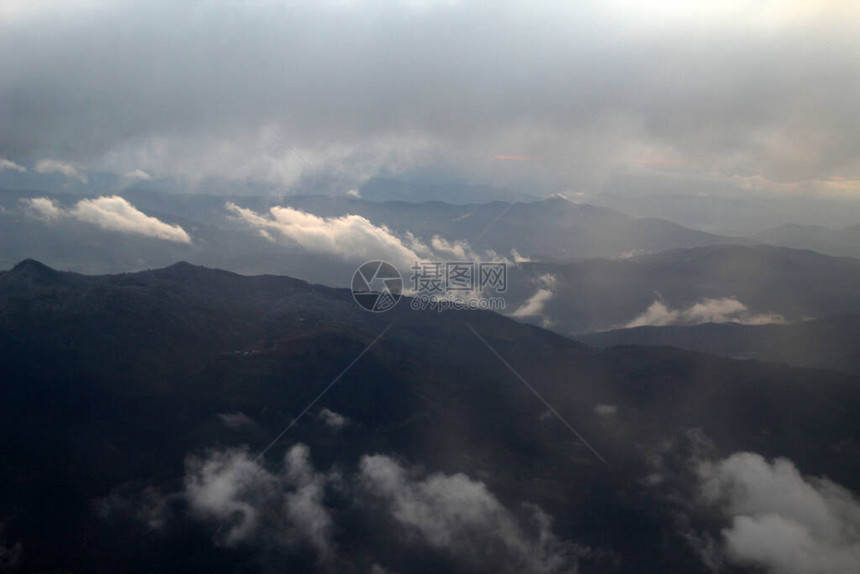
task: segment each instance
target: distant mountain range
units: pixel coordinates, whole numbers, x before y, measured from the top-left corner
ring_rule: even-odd
[[[826,256],[815,252],[760,245],[756,246],[723,245],[670,251],[622,260],[595,259],[562,264],[540,262],[525,263],[511,271],[510,290],[507,296],[511,311],[541,292],[545,295],[537,313],[523,319],[546,325],[562,334],[575,334],[621,328],[639,319],[641,325],[660,325],[733,319],[748,322],[796,321],[824,316],[860,313],[860,260]],[[746,308],[742,312],[720,316],[722,306],[738,307],[737,302]],[[649,317],[648,309],[656,303],[662,312]]]
[[[638,327],[581,335],[577,339],[590,345],[605,347],[624,345],[666,346],[705,352],[730,357],[761,360],[784,363],[789,365],[830,369],[860,374],[860,315],[847,315],[812,320],[786,325],[745,325],[734,323],[711,323],[689,326]]]
[[[801,249],[807,249],[830,255],[860,258],[860,225],[853,225],[837,229],[832,229],[819,226],[791,224],[772,228],[756,234],[754,238],[766,243]]]
[[[32,198],[46,197],[65,209],[71,209],[82,197],[29,191],[0,191],[0,265],[8,267],[26,257],[36,257],[60,268],[90,272],[116,272],[163,266],[180,259],[242,272],[264,272],[274,270],[322,282],[345,285],[350,275],[337,266],[343,260],[337,253],[315,252],[289,240],[274,243],[261,236],[260,231],[238,221],[226,206],[230,201],[265,218],[273,206],[286,206],[325,218],[340,218],[351,214],[366,218],[376,228],[384,227],[406,244],[411,236],[429,245],[436,236],[447,242],[464,242],[480,254],[489,251],[511,258],[513,249],[525,258],[564,262],[582,258],[627,256],[679,248],[746,241],[692,230],[661,219],[635,219],[617,211],[555,199],[525,203],[496,202],[458,205],[439,202],[410,203],[401,201],[375,202],[348,197],[314,196],[275,198],[234,198],[200,195],[182,195],[130,190],[122,195],[133,208],[166,224],[180,226],[190,235],[190,245],[102,229],[70,218],[36,217],[25,205]],[[364,261],[350,261],[352,267]]]
[[[805,475],[824,476],[849,489],[860,489],[859,378],[845,374],[751,361],[737,361],[678,349],[635,347],[595,350],[556,334],[488,312],[422,312],[410,310],[407,299],[385,314],[368,313],[355,304],[350,293],[280,276],[244,276],[182,263],[147,272],[92,277],[57,271],[30,259],[0,274],[0,463],[0,555],[23,571],[114,572],[260,571],[347,572],[708,572],[714,559],[728,572],[750,571],[724,550],[724,533],[734,528],[735,507],[701,497],[743,462],[766,471],[756,476],[768,493],[770,457],[785,457]],[[681,278],[690,265],[759,264],[768,253],[716,250],[710,255],[676,254],[638,262],[601,262],[648,270],[665,263]],[[782,270],[797,266],[798,254],[777,259]],[[820,492],[798,474],[806,493]]]

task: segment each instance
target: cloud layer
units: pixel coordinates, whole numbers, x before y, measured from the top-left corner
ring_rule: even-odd
[[[93,199],[82,199],[69,209],[62,208],[52,199],[41,197],[22,200],[30,214],[47,222],[55,222],[65,218],[94,225],[106,230],[124,233],[142,235],[173,242],[191,244],[191,238],[181,226],[168,224],[142,212],[124,198],[117,196],[105,196]]]
[[[215,543],[226,547],[251,549],[258,555],[311,553],[325,570],[336,571],[351,559],[339,555],[337,539],[339,519],[372,525],[372,530],[363,534],[365,547],[386,549],[376,559],[378,572],[389,571],[383,566],[395,556],[411,556],[418,552],[435,552],[453,566],[496,572],[575,573],[580,559],[591,552],[587,548],[560,539],[553,533],[551,517],[534,504],[524,504],[520,513],[507,507],[482,483],[462,474],[427,473],[406,467],[391,457],[378,454],[362,456],[354,472],[342,473],[333,468],[324,473],[314,467],[308,446],[295,444],[273,470],[242,448],[213,449],[187,457],[183,491],[165,496],[150,488],[138,492],[123,488],[96,502],[96,509],[105,520],[119,514],[142,522],[151,530],[169,535],[168,522],[181,519],[177,512],[213,529]]]
[[[346,215],[339,217],[321,217],[289,207],[274,206],[266,214],[259,213],[230,202],[225,206],[235,219],[256,230],[267,240],[288,245],[297,245],[312,253],[334,256],[346,261],[361,262],[373,260],[386,260],[405,273],[419,261],[430,260],[478,260],[483,259],[464,241],[449,241],[435,235],[427,244],[408,232],[399,236],[384,225],[376,225],[366,218],[358,215]],[[486,251],[483,260],[497,260],[498,256],[493,251]]]
[[[645,326],[693,325],[705,323],[725,323],[730,322],[751,325],[758,325],[785,322],[784,318],[777,314],[751,314],[748,307],[732,296],[720,299],[706,298],[686,308],[680,309],[671,309],[662,300],[655,300],[645,311],[623,326],[625,328],[631,328]]]
[[[156,177],[249,179],[289,185],[314,171],[335,182],[439,164],[489,180],[534,182],[544,164],[554,179],[573,189],[601,185],[619,170],[668,178],[693,178],[753,189],[800,185],[838,186],[843,191],[858,191],[860,136],[854,128],[855,101],[860,100],[860,83],[856,82],[858,7],[845,0],[806,1],[693,3],[659,0],[644,5],[624,0],[604,2],[511,1],[488,10],[479,3],[424,0],[292,3],[210,1],[152,2],[95,0],[84,7],[70,1],[51,3],[8,0],[0,11],[0,52],[11,56],[0,61],[1,151],[8,160],[30,168],[45,160],[75,167],[79,174],[94,169],[123,174],[139,169]],[[496,156],[545,158],[529,162],[496,160]]]

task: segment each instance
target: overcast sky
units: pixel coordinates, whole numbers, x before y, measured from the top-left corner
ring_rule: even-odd
[[[688,2],[683,0],[552,2],[462,2],[454,0],[288,1],[64,1],[4,0],[0,6],[0,175],[54,174],[71,182],[88,183],[97,172],[111,172],[127,181],[170,178],[195,189],[208,179],[269,184],[289,190],[318,174],[346,190],[375,174],[405,174],[430,167],[477,182],[514,186],[546,184],[570,192],[599,190],[619,177],[647,182],[669,181],[763,192],[860,195],[860,3],[850,0]]]

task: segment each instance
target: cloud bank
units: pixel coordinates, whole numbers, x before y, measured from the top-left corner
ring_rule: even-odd
[[[706,298],[684,309],[671,309],[662,300],[655,300],[645,311],[623,326],[623,328],[630,328],[646,326],[694,325],[706,323],[725,323],[729,322],[750,325],[759,325],[785,322],[784,318],[777,314],[752,314],[746,306],[734,297],[726,297],[720,299]]]
[[[260,235],[270,241],[287,245],[296,245],[313,253],[333,256],[346,261],[361,262],[373,260],[386,260],[404,272],[414,266],[416,262],[428,260],[499,260],[498,254],[488,250],[483,258],[464,241],[449,241],[435,235],[428,244],[417,238],[409,231],[399,237],[385,225],[376,225],[366,218],[358,215],[346,215],[339,217],[322,217],[289,207],[272,206],[265,215],[229,202],[225,206],[236,220],[258,231]]]
[[[761,567],[771,574],[835,574],[860,571],[860,504],[851,492],[826,478],[803,477],[791,461],[780,457],[770,462],[757,454],[742,451],[717,462],[702,462],[697,469],[701,482],[701,492],[708,503],[718,506],[732,524],[721,532],[727,560],[737,564]]]
[[[168,224],[140,211],[124,198],[117,196],[104,196],[99,198],[79,200],[71,209],[65,209],[58,206],[54,200],[45,197],[31,198],[22,200],[25,207],[32,216],[47,222],[55,222],[65,218],[94,225],[106,230],[146,236],[173,242],[191,244],[191,238],[181,226]]]
[[[53,3],[7,0],[0,11],[0,53],[11,55],[0,62],[1,149],[8,160],[30,167],[45,159],[78,167],[79,174],[100,169],[123,175],[138,168],[155,177],[250,179],[288,186],[313,177],[305,164],[265,124],[273,126],[323,178],[360,180],[381,171],[394,174],[417,166],[441,165],[488,180],[533,182],[544,165],[552,172],[546,177],[573,189],[601,186],[618,171],[778,190],[780,185],[823,185],[836,175],[844,192],[858,192],[860,136],[853,127],[860,86],[855,80],[860,16],[856,3],[839,0],[808,1],[691,3],[663,0],[641,4],[624,0],[572,2],[514,0],[488,9],[479,3],[363,0],[355,2],[141,2],[133,0]],[[562,159],[504,162],[495,156]]]

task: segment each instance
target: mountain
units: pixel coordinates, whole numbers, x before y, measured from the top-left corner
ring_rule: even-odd
[[[860,424],[854,414],[860,398],[860,379],[851,375],[751,361],[736,361],[678,349],[623,347],[597,351],[551,332],[484,311],[413,311],[407,298],[387,313],[368,313],[355,304],[350,293],[282,276],[245,276],[183,263],[147,272],[94,276],[57,271],[29,259],[0,274],[0,454],[4,471],[0,481],[0,547],[4,560],[23,571],[116,572],[258,571],[381,572],[708,572],[702,544],[732,572],[749,571],[723,548],[722,532],[733,524],[732,508],[700,498],[708,475],[741,457],[786,457],[806,475],[825,476],[848,489],[860,489]]]
[[[736,308],[740,313],[725,318],[750,322],[798,321],[815,317],[860,313],[860,260],[827,256],[813,252],[761,245],[753,246],[722,245],[679,250],[621,260],[594,259],[563,264],[538,262],[526,263],[511,269],[507,299],[509,312],[515,311],[531,299],[543,293],[539,311],[521,318],[546,325],[563,334],[576,334],[620,328],[639,320],[638,325],[684,324],[684,315],[691,316],[687,322],[714,322],[713,314]],[[656,304],[660,307],[658,317],[648,317],[649,308]]]
[[[812,250],[835,256],[860,257],[860,225],[853,225],[837,229],[832,229],[820,226],[792,224],[775,227],[756,234],[755,238],[766,243],[799,249]]]
[[[711,323],[689,326],[640,327],[580,335],[577,340],[599,347],[608,347],[622,345],[668,346],[710,353],[730,357],[761,360],[784,363],[788,365],[830,369],[860,374],[860,316],[849,315],[822,318],[786,325],[746,325],[734,323]]]
[[[83,216],[75,211],[85,196],[0,190],[0,266],[7,268],[24,258],[33,257],[63,269],[89,273],[132,271],[165,266],[179,259],[249,274],[275,271],[333,285],[346,286],[356,266],[365,261],[356,254],[345,255],[330,244],[313,240],[321,236],[345,235],[332,243],[342,247],[356,242],[354,234],[381,236],[383,228],[395,236],[382,245],[373,245],[373,253],[394,246],[405,252],[414,240],[430,246],[436,237],[450,244],[465,242],[477,253],[489,255],[488,250],[510,259],[513,250],[528,258],[557,261],[648,253],[669,249],[743,241],[693,230],[659,219],[634,219],[617,211],[555,199],[523,203],[495,201],[483,204],[454,204],[439,202],[370,201],[348,197],[319,196],[271,197],[231,197],[171,194],[130,188],[121,194],[126,202],[121,211],[93,211],[92,204]],[[263,233],[258,222],[271,220],[270,208],[283,205],[329,220],[295,223],[291,237]],[[169,226],[180,226],[188,235],[188,241],[171,241],[153,234],[149,217]],[[26,202],[42,197],[49,199],[64,216],[38,214]],[[232,202],[258,216],[257,226],[239,217],[226,206]],[[330,220],[351,214],[368,220],[345,224]]]

